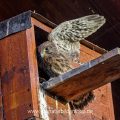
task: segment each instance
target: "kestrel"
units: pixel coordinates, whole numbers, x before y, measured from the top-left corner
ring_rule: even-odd
[[[44,70],[49,77],[54,77],[69,71],[70,70],[74,68],[75,67],[70,64],[73,63],[79,63],[80,53],[80,41],[83,40],[90,35],[97,31],[105,22],[106,21],[104,17],[97,14],[93,15],[90,15],[82,17],[77,19],[66,21],[57,26],[56,28],[52,30],[48,37],[48,41],[41,44],[38,48],[39,58],[40,58],[39,61],[40,68]],[[79,98],[70,102],[71,109],[81,109],[89,103],[94,97],[94,95],[92,91],[78,97]]]
[[[72,69],[72,64],[71,66],[70,61],[66,55],[63,54],[65,53],[62,53],[58,52],[58,51],[54,43],[50,41],[46,41],[48,42],[45,42],[38,47],[39,64],[40,68],[45,72],[46,72],[49,77],[55,77],[68,71]]]

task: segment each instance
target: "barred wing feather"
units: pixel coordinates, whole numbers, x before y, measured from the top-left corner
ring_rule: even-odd
[[[68,21],[66,21],[57,26],[56,28],[52,30],[52,31],[49,35],[48,39],[51,41],[55,42],[56,44],[57,40],[59,42],[63,40],[72,42],[77,42],[84,39],[85,38],[97,31],[105,22],[106,21],[104,17],[97,14],[93,15],[90,15],[76,19]]]

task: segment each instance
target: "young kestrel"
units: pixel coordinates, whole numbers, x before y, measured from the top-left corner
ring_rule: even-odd
[[[90,35],[97,31],[105,22],[106,21],[104,17],[97,14],[93,15],[90,15],[86,16],[76,19],[68,21],[66,21],[57,26],[56,28],[52,30],[48,37],[48,41],[46,42],[45,42],[38,47],[39,58],[40,58],[39,62],[40,68],[44,70],[49,77],[54,77],[64,73],[74,68],[75,67],[71,65],[71,63],[80,62],[79,60],[80,56],[80,41],[83,40]],[[70,102],[70,105],[72,109],[81,109],[89,103],[94,97],[94,95],[92,91],[78,97],[79,98]]]

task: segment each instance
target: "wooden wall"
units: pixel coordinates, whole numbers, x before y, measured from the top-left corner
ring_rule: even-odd
[[[22,120],[35,116],[36,118],[39,117],[39,113],[28,112],[29,110],[36,109],[37,111],[38,107],[38,99],[37,101],[38,94],[37,90],[38,85],[37,81],[39,80],[37,72],[38,72],[37,68],[37,64],[35,50],[35,44],[34,35],[31,33],[35,32],[31,29],[24,31],[12,35],[5,38],[0,41],[0,56],[1,54],[0,62],[0,66],[1,72],[0,76],[2,85],[2,89],[0,92],[0,94],[2,90],[2,96],[3,101],[2,102],[4,114],[4,119],[11,120]],[[0,103],[0,107],[1,109],[1,105]],[[1,99],[0,101],[1,103]]]

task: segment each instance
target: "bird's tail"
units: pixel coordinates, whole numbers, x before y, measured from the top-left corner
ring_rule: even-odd
[[[92,101],[94,99],[94,95],[92,91],[90,92],[85,94],[81,96],[77,99],[72,101],[69,103],[71,108],[71,110],[80,109],[80,110],[84,109],[84,107],[88,105],[88,103]]]

